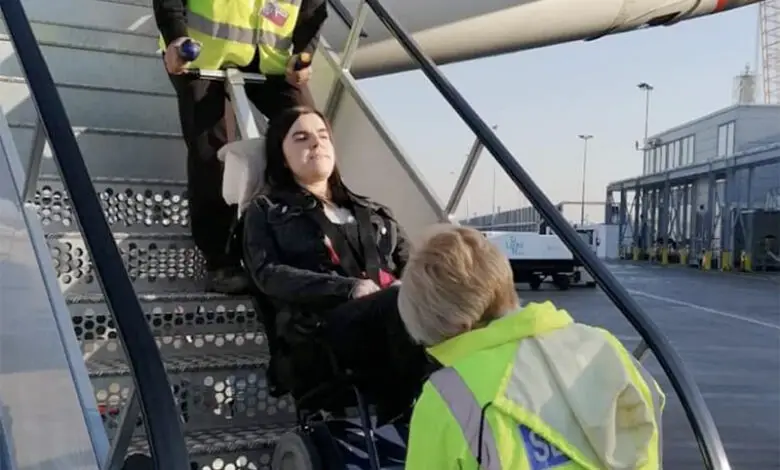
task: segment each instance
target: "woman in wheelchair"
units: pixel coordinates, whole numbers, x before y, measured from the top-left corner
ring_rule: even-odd
[[[411,255],[403,275],[398,301],[400,315],[410,335],[445,367],[431,374],[413,411],[406,468],[414,470],[444,469],[529,470],[556,468],[564,469],[660,469],[660,420],[664,397],[659,387],[613,335],[602,329],[574,323],[569,314],[548,302],[520,307],[508,261],[483,235],[473,229],[445,226],[433,231]]]
[[[243,257],[258,297],[271,303],[273,314],[265,316],[272,353],[270,381],[299,399],[315,388],[343,374],[376,406],[380,420],[392,418],[410,410],[412,401],[418,396],[429,366],[423,348],[410,340],[397,312],[398,279],[408,260],[408,242],[401,228],[387,207],[352,192],[345,186],[338,171],[330,127],[321,114],[313,109],[299,107],[280,114],[270,122],[266,137],[265,187],[249,204],[243,216]]]

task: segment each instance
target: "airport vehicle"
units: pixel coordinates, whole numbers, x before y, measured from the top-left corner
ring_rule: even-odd
[[[558,237],[552,234],[539,234],[531,232],[483,232],[487,238],[499,248],[509,261],[512,268],[516,283],[528,283],[533,290],[538,290],[546,279],[550,279],[555,286],[562,290],[568,289],[573,282],[579,265],[572,253]]]

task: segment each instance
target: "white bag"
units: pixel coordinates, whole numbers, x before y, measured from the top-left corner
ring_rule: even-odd
[[[260,138],[236,141],[225,145],[218,152],[217,156],[224,164],[222,191],[223,199],[229,204],[237,204],[239,219],[248,206],[254,196],[259,193],[265,183],[265,171],[266,167],[265,154],[265,138]]]

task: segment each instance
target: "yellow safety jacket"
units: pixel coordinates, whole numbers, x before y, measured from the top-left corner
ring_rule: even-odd
[[[267,75],[283,75],[292,54],[292,36],[297,22],[302,0],[187,0],[187,14],[188,36],[202,44],[202,49],[198,59],[191,64],[192,68],[215,70],[230,66],[245,66],[251,63],[257,49],[260,56],[260,73]],[[164,51],[165,45],[161,36],[160,46]]]
[[[520,311],[491,322],[488,326],[458,336],[428,350],[445,367],[431,375],[413,411],[406,468],[410,470],[544,470],[600,470],[617,468],[647,470],[660,469],[660,417],[665,398],[658,385],[624,348],[617,338],[602,329],[574,323],[568,313],[548,303],[530,303]]]

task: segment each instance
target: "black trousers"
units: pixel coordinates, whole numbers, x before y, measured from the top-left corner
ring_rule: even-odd
[[[377,405],[380,421],[396,417],[410,410],[413,402],[419,395],[426,378],[439,366],[426,353],[423,347],[413,342],[405,330],[397,309],[398,287],[392,287],[367,296],[349,301],[327,313],[322,338],[327,348],[334,354],[338,368],[350,370],[357,386],[370,402]]]
[[[206,259],[207,268],[211,270],[239,265],[240,256],[225,253],[229,232],[235,216],[236,208],[227,205],[221,195],[223,167],[217,156],[217,151],[227,143],[227,130],[225,116],[225,101],[227,97],[224,82],[200,79],[185,75],[169,75],[177,96],[182,133],[188,150],[187,160],[188,194],[192,235],[196,244]],[[313,106],[313,101],[307,87],[298,88],[288,84],[282,76],[269,76],[266,82],[259,84],[245,84],[245,91],[250,101],[269,119],[284,110],[299,105]],[[240,70],[254,74],[260,69],[257,56],[253,62]]]

